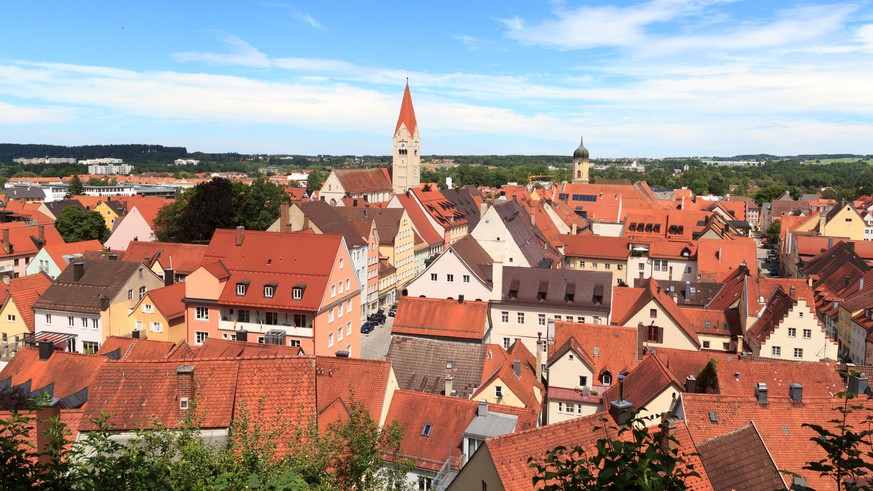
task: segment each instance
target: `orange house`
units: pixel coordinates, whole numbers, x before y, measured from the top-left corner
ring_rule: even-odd
[[[347,351],[350,356],[360,356],[360,284],[342,236],[305,233],[278,234],[269,232],[238,230],[216,230],[204,256],[203,265],[187,277],[185,283],[186,329],[188,343],[199,346],[209,337],[299,346],[309,355],[334,356],[337,351]]]

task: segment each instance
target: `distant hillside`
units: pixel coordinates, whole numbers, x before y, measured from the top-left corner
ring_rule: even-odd
[[[39,144],[18,144],[0,143],[0,163],[12,164],[14,158],[37,158],[42,157],[75,158],[79,160],[99,158],[122,158],[126,163],[169,162],[181,158],[186,158],[188,154],[186,147],[167,147],[160,145],[128,144],[120,145],[102,145],[66,146]]]

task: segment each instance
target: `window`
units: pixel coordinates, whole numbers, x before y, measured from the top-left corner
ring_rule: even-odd
[[[547,342],[543,342],[542,345],[542,351],[543,353],[547,353],[548,351],[548,344]]]
[[[301,341],[296,339],[293,339],[289,340],[289,345],[293,347],[300,347],[301,345]]]
[[[559,413],[563,413],[563,402],[560,402],[560,400],[557,404],[557,412]]]
[[[795,348],[794,351],[794,358],[803,358],[803,349],[801,348]]]
[[[651,309],[650,310],[650,318],[657,318],[657,309],[653,308]]]
[[[246,294],[247,286],[245,283],[238,283],[236,286],[236,294],[239,296],[243,296]]]
[[[162,332],[162,323],[158,322],[151,322],[150,327],[150,331],[155,332]]]
[[[340,327],[337,331],[337,339],[338,341],[342,341],[343,339],[343,327]]]
[[[338,293],[341,294],[342,294],[344,290],[342,281],[341,280],[338,284]]]
[[[209,311],[208,307],[195,307],[195,319],[198,320],[202,320],[204,321],[209,319]]]
[[[622,264],[618,264],[617,267],[618,270],[621,271],[623,270],[623,266]]]
[[[303,293],[303,289],[301,288],[296,287],[292,289],[292,299],[295,300],[301,300],[302,298]]]
[[[663,343],[663,333],[664,331],[662,327],[656,326],[647,326],[647,336],[646,341],[656,343]]]
[[[639,263],[639,268],[637,268],[641,271],[644,271],[645,269],[645,264],[643,263]]]
[[[803,339],[811,339],[811,329],[803,329]]]
[[[462,278],[462,282],[465,283],[470,283],[470,275],[463,275]]]
[[[272,298],[274,295],[275,290],[275,286],[271,285],[266,285],[264,288],[264,294],[265,298]]]
[[[803,318],[803,312],[801,311],[802,312],[798,312],[799,316],[799,318]]]
[[[601,378],[601,383],[605,386],[611,385],[612,380],[612,376],[610,372],[606,371],[608,372],[604,372]]]
[[[14,266],[19,266],[20,260],[21,259],[18,258],[14,259]]]
[[[436,282],[438,279],[438,275],[435,273],[431,273],[430,278],[432,282]]]
[[[579,376],[579,386],[583,387],[587,386],[587,376]]]
[[[730,349],[730,342],[724,342],[723,345],[723,350],[725,351],[729,351]]]
[[[143,304],[142,307],[142,312],[145,313],[153,313],[153,305],[149,304]]]
[[[517,323],[520,324],[524,324],[525,319],[525,316],[523,312],[518,312],[517,315]]]
[[[702,347],[705,349],[709,349],[710,347],[710,341],[706,340],[702,342]]]
[[[417,491],[429,491],[434,489],[433,484],[433,478],[429,477],[422,476],[418,476],[418,482]]]
[[[7,317],[7,321],[10,322],[15,322],[16,320],[16,315],[12,314],[8,314]]]
[[[347,291],[350,290],[350,280],[348,277],[346,280],[345,288]]]
[[[338,313],[337,318],[342,318],[344,313],[344,310],[342,305],[341,303],[338,307]]]
[[[340,258],[339,261],[339,269],[342,269],[344,265],[344,258]]]
[[[788,337],[793,338],[797,337],[796,336],[796,328],[794,328],[790,327],[789,329],[788,327]]]
[[[139,289],[139,299],[141,299],[145,296],[147,289],[145,286],[141,286]]]
[[[509,312],[507,311],[502,311],[501,314],[501,321],[504,323],[508,323],[509,321]]]
[[[68,326],[70,327],[74,327],[74,317],[70,316],[68,316]]]
[[[596,262],[592,262],[592,269],[597,269],[598,265],[598,263]]]
[[[131,289],[129,289],[127,293],[127,296],[128,300],[132,300],[133,298],[133,290]]]
[[[351,300],[348,300],[346,306],[346,311],[347,313],[351,313],[352,309],[352,304]]]
[[[200,331],[195,331],[195,344],[198,345],[202,345],[208,337],[208,332]]]
[[[500,399],[503,397],[503,390],[502,386],[495,386],[495,398]]]
[[[331,297],[335,297],[336,295],[336,285],[331,285]]]
[[[584,268],[586,264],[587,263],[583,260],[579,260],[578,266],[581,268]]]
[[[452,274],[447,274],[446,277],[447,282],[449,283],[453,283],[454,277],[454,275]]]
[[[278,323],[278,313],[276,312],[265,312],[265,319],[264,323],[268,325],[277,325]]]
[[[351,322],[347,322],[346,329],[346,336],[351,335],[352,328],[351,326]]]
[[[45,314],[45,322],[48,326],[49,325],[52,323],[52,315],[50,314]]]
[[[508,350],[510,348],[511,344],[511,339],[507,337],[504,337],[503,340],[503,345],[504,349]]]
[[[92,354],[96,353],[99,349],[99,343],[95,342],[83,341],[83,353],[88,354]]]
[[[538,314],[538,325],[543,326],[547,325],[546,324],[546,315],[544,314]]]
[[[87,320],[89,319],[85,318],[81,318],[81,323],[83,328],[86,328],[88,324]]]
[[[604,267],[606,270],[610,270],[611,268],[611,264],[609,263],[605,263]]]
[[[91,321],[91,326],[94,330],[98,329],[98,319],[96,318],[92,318]]]
[[[775,346],[771,347],[771,355],[774,357],[780,357],[781,355],[781,347],[779,346]]]
[[[577,316],[577,322],[580,323],[585,323],[586,320],[584,316]],[[571,316],[568,316],[568,320],[570,317]]]
[[[428,423],[424,425],[422,432],[422,436],[429,437],[430,434],[432,429],[432,424]]]
[[[237,321],[240,322],[249,322],[250,320],[250,311],[241,309],[237,311]]]
[[[295,327],[311,327],[309,324],[308,317],[304,314],[294,314],[293,321]]]
[[[328,318],[329,322],[333,322],[334,320],[334,312],[335,310],[336,309],[332,308],[328,310]]]
[[[136,321],[135,322],[135,331],[142,331],[142,321],[138,320]]]
[[[333,332],[332,332],[328,334],[328,346],[329,348],[333,347],[334,343],[334,336]]]

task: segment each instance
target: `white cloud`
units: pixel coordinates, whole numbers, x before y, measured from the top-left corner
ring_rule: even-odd
[[[326,28],[322,24],[309,14],[301,12],[296,12],[294,17],[296,17],[312,27],[319,30],[323,30]]]
[[[219,37],[224,45],[229,48],[229,52],[224,53],[204,52],[181,52],[172,54],[172,58],[176,61],[181,62],[198,62],[212,64],[238,66],[242,66],[254,68],[267,68],[271,67],[271,62],[268,56],[236,36],[226,33],[219,33]]]
[[[73,111],[67,108],[57,106],[37,107],[30,107],[10,104],[0,101],[0,125],[8,125],[12,126],[36,124],[51,124],[69,121],[73,118]]]

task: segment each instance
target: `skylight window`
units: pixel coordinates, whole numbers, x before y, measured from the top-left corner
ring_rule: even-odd
[[[429,424],[425,424],[422,432],[422,436],[427,437],[429,437],[430,434],[432,429],[432,424],[428,423]]]

